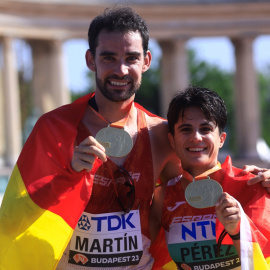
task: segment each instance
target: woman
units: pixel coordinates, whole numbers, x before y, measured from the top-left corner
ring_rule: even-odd
[[[171,101],[168,112],[169,134],[170,143],[181,161],[183,174],[156,188],[153,202],[150,222],[153,245],[151,252],[155,253],[155,239],[160,227],[164,227],[167,246],[171,257],[179,269],[238,269],[257,269],[269,269],[270,265],[270,214],[270,196],[261,186],[249,186],[245,183],[253,176],[252,174],[242,175],[241,170],[232,166],[229,156],[222,165],[218,162],[218,154],[226,139],[225,127],[227,122],[227,111],[223,100],[214,92],[206,88],[190,87],[183,92],[179,92]]]

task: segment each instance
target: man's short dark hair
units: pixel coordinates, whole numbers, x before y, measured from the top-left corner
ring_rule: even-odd
[[[168,122],[169,128],[169,132],[174,136],[174,125],[179,121],[179,117],[183,117],[186,109],[192,107],[196,107],[200,109],[208,121],[214,122],[219,129],[219,133],[223,132],[227,123],[227,111],[225,103],[223,99],[215,92],[207,88],[198,87],[194,86],[190,86],[183,91],[178,92],[173,98],[170,103],[167,115]]]
[[[136,13],[129,7],[119,6],[114,7],[105,9],[103,13],[98,16],[94,18],[90,25],[88,32],[88,40],[90,51],[94,57],[95,56],[96,48],[98,45],[98,39],[99,33],[103,30],[110,32],[119,32],[123,33],[134,32],[138,31],[140,34],[142,39],[142,43],[144,55],[146,55],[148,48],[149,38],[149,34],[146,22]]]

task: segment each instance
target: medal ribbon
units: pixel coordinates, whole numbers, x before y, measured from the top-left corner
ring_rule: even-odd
[[[129,114],[129,112],[125,118],[119,121],[112,123],[106,119],[100,114],[90,105],[89,106],[94,113],[101,119],[108,123],[109,124],[108,126],[117,128],[121,128],[124,129],[124,127],[127,121]]]
[[[207,178],[208,175],[211,174],[216,171],[221,169],[221,165],[219,161],[216,165],[212,168],[201,174],[195,177],[194,177],[186,171],[184,169],[183,172],[183,177],[188,180],[192,182],[194,180],[199,180]]]

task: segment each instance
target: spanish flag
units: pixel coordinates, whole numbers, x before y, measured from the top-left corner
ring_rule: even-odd
[[[245,270],[246,269],[256,269],[254,270],[270,269],[270,251],[269,238],[267,238],[263,235],[258,232],[258,230],[251,220],[245,214],[240,204],[241,214],[242,218],[241,219],[240,229],[241,233],[240,236],[241,258],[241,269]],[[270,237],[270,235],[267,236]]]
[[[93,175],[101,163],[97,161],[91,173],[73,171],[70,164],[73,152],[74,143],[77,133],[77,127],[87,105],[87,101],[91,98],[91,93],[69,105],[66,105],[44,115],[39,119],[27,141],[19,157],[8,184],[0,210],[0,270],[36,269],[35,270],[55,269],[83,211],[91,195]]]
[[[266,270],[270,269],[270,196],[264,188],[259,184],[248,186],[246,183],[249,178],[253,177],[253,174],[245,175],[241,175],[242,170],[232,166],[230,157],[222,164],[223,169],[217,172],[223,179],[222,185],[223,187],[223,191],[228,193],[232,196],[237,199],[241,211],[240,232],[240,248],[241,270]],[[216,238],[219,239],[219,237],[224,228],[220,221],[217,218],[216,225]],[[227,234],[221,244],[233,244],[232,240]]]
[[[266,236],[260,232],[253,222],[245,213],[240,203],[238,202],[240,209],[241,214],[240,231],[240,252],[241,266],[241,270],[270,270],[270,246],[269,242],[270,238],[270,232]],[[217,220],[216,228],[217,232],[217,238],[220,236],[223,225]],[[231,239],[227,234],[225,238],[221,244],[233,244]],[[267,217],[262,215],[263,216],[258,216],[259,219]],[[264,225],[269,226],[269,221]],[[268,226],[268,231],[270,230]],[[266,218],[269,219],[269,216]]]

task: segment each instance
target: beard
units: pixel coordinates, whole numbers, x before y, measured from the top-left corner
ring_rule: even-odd
[[[135,84],[133,79],[128,76],[123,76],[125,77],[120,78],[114,75],[106,78],[105,78],[103,82],[102,80],[98,78],[97,71],[96,74],[96,86],[105,97],[111,101],[117,102],[121,102],[127,100],[132,96],[137,93],[140,87],[141,83],[141,82],[136,83]],[[124,80],[129,81],[129,89],[124,91],[121,89],[115,89],[111,91],[105,86],[111,83],[109,82],[111,79]]]

